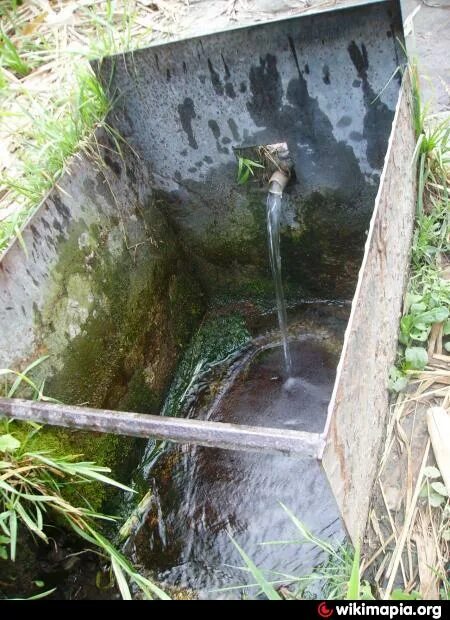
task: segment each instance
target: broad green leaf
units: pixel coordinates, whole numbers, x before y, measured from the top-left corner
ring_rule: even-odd
[[[9,434],[5,434],[0,436],[0,452],[13,452],[19,448],[22,443],[13,436]]]
[[[422,301],[423,297],[419,294],[407,293],[405,306],[409,309],[413,304],[416,304]]]
[[[409,343],[410,339],[409,332],[408,334],[400,333],[398,339],[399,341],[402,345],[407,346]]]
[[[442,482],[439,481],[431,483],[431,486],[434,491],[440,495],[444,497],[448,497],[448,492],[446,487]]]
[[[427,466],[424,470],[424,475],[428,478],[432,478],[430,479],[436,478],[440,478],[441,476],[439,469],[433,466]]]
[[[432,507],[438,507],[442,505],[445,501],[445,499],[442,495],[437,493],[433,491],[431,491],[429,495],[429,502]]]
[[[447,320],[444,325],[443,330],[443,335],[446,336],[450,335],[450,320]]]
[[[388,389],[392,391],[399,392],[405,389],[408,384],[408,378],[400,370],[395,367],[392,367],[389,374]]]
[[[427,307],[425,303],[423,302],[417,302],[419,303],[414,303],[411,305],[410,312],[413,314],[417,314],[425,312]]]
[[[439,307],[433,309],[418,315],[418,319],[421,323],[430,324],[435,323],[439,323],[445,321],[449,316],[449,309],[443,306]]]
[[[401,332],[406,335],[409,334],[410,331],[414,323],[414,317],[410,315],[406,315],[402,317],[400,324]]]
[[[413,326],[411,330],[411,333],[415,332],[416,333],[423,333],[421,332],[426,331],[428,332],[431,328],[431,324],[426,323],[422,321],[416,320],[418,321],[415,321]]]
[[[450,352],[450,342],[446,342],[444,345],[445,350],[448,352]]]
[[[423,370],[428,362],[428,356],[427,352],[424,348],[420,347],[408,347],[405,351],[405,358],[410,367],[417,370]]]
[[[426,329],[422,331],[415,328],[413,328],[410,333],[410,337],[414,340],[420,342],[426,342],[428,339],[430,328]]]

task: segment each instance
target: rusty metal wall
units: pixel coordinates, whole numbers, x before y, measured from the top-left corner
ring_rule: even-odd
[[[381,441],[384,434],[389,402],[387,386],[389,368],[395,362],[398,328],[409,265],[409,256],[413,227],[416,190],[415,181],[415,167],[412,162],[415,145],[415,137],[412,125],[412,108],[409,82],[405,80],[398,106],[365,250],[365,254],[353,303],[334,390],[329,408],[323,464],[353,543],[357,542],[364,530],[367,517],[371,492],[377,470]]]
[[[288,189],[283,211],[282,250],[285,281],[307,298],[352,299],[399,91],[399,73],[391,79],[402,58],[402,26],[399,2],[391,0],[321,13],[296,16],[168,43],[105,59],[98,70],[115,104],[108,121],[137,150],[150,171],[152,188],[157,193],[160,207],[195,260],[205,289],[214,295],[256,278],[270,284],[266,254],[264,206],[266,188],[251,182],[243,186],[236,183],[237,164],[233,148],[287,142],[295,170],[295,181]]]
[[[413,221],[414,179],[411,157],[414,147],[414,136],[411,128],[409,90],[405,84],[396,115],[366,248],[329,414],[323,463],[352,539],[357,540],[367,517],[369,494],[375,476],[379,449],[388,409],[387,371],[394,358],[399,317],[406,274]],[[233,138],[228,111],[238,98],[229,96],[235,87],[230,79],[227,96],[226,68],[222,62],[219,78],[224,94],[217,94],[218,108],[230,133],[217,136],[216,117],[192,118],[189,126],[189,107],[184,96],[175,106],[182,106],[179,114],[165,122],[165,110],[160,117],[161,143],[157,143],[151,124],[144,132],[144,121],[153,121],[152,110],[165,105],[165,98],[152,93],[153,108],[147,106],[145,80],[138,81],[141,110],[138,125],[130,124],[128,137],[142,149],[153,177],[130,154],[133,164],[129,169],[119,159],[104,171],[96,170],[88,160],[75,161],[71,170],[50,194],[22,234],[30,254],[26,258],[17,241],[3,258],[0,267],[0,368],[40,355],[36,320],[53,284],[52,270],[58,259],[58,245],[78,222],[86,231],[103,217],[111,219],[119,232],[122,217],[134,227],[136,205],[143,209],[150,199],[150,185],[164,183],[169,191],[180,189],[174,172],[184,170],[184,148],[200,152],[205,159],[211,151],[226,169],[232,164],[223,137]],[[339,125],[348,104],[344,94],[358,90],[356,122],[363,126],[361,119],[370,112],[370,91],[364,102],[363,81],[367,78],[362,43],[355,41],[352,61],[348,48],[351,38],[346,47],[352,83],[341,90],[338,102],[333,96],[333,86],[325,81],[340,73],[321,71],[325,62],[321,56],[319,77],[306,94],[317,114],[324,107],[331,122],[334,143],[343,151],[351,149],[362,178],[381,171],[382,160],[375,169],[370,165],[365,141],[350,139],[352,131],[364,135],[344,122]],[[268,128],[254,122],[244,99],[238,117],[239,144],[243,141],[245,128],[252,127],[247,139],[280,139],[272,114]],[[304,62],[300,74],[287,38],[281,81],[286,93],[289,80],[308,81]],[[394,46],[391,42],[390,66],[374,72],[370,90],[375,92],[382,87],[395,64]],[[58,348],[65,348],[83,324],[83,318],[70,303],[67,311],[73,313],[73,333],[67,333],[67,340],[56,343]],[[220,87],[214,75],[219,61],[212,63],[212,72],[204,59],[209,90]],[[118,76],[123,94],[128,95],[127,80],[132,78],[132,64]],[[392,110],[398,93],[394,83],[392,92],[383,92],[384,106]],[[195,175],[196,182],[205,184],[205,162],[187,175]],[[174,89],[175,77],[168,78],[168,62],[162,82],[169,93]],[[155,63],[152,50],[141,55],[143,63]],[[166,143],[164,134],[171,128],[175,142]],[[310,146],[299,144],[299,157],[303,157]],[[175,79],[185,81],[182,59],[181,72]],[[310,183],[306,174],[298,189]],[[325,158],[329,171],[333,168],[330,158]],[[320,85],[326,95],[322,97],[317,90]],[[339,182],[345,182],[346,174],[344,170]],[[231,167],[224,178],[230,180]],[[113,171],[120,168],[122,178]],[[174,158],[168,146],[174,146]],[[199,92],[204,86],[200,83],[196,87]]]

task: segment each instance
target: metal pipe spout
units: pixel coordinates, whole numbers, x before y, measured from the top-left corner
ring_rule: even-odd
[[[276,170],[270,178],[269,183],[269,193],[281,196],[290,178],[290,174],[287,172],[279,170]]]

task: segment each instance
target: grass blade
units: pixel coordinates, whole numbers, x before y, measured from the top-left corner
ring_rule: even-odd
[[[10,559],[14,562],[16,558],[17,540],[17,516],[15,510],[10,510],[9,526],[10,534]]]
[[[8,600],[37,600],[42,599],[50,595],[57,590],[55,589],[57,588],[52,588],[52,589],[42,592],[27,598],[26,599],[22,598],[14,598]]]
[[[331,556],[335,556],[336,552],[332,545],[329,544],[313,535],[304,525],[284,504],[280,502],[280,504],[285,511],[289,516],[296,527],[300,532],[306,541],[322,549],[323,551]]]
[[[229,533],[231,541],[236,548],[256,581],[261,589],[269,600],[282,600],[282,598],[269,581],[267,580],[262,572],[254,563],[242,548],[238,544],[233,538]]]
[[[124,600],[132,600],[132,598],[130,590],[123,571],[119,564],[117,562],[114,557],[111,557],[111,564],[113,569],[117,584],[119,588],[121,595]]]
[[[355,552],[352,566],[351,575],[348,584],[348,588],[346,598],[346,600],[359,600],[360,586],[360,549],[358,543],[355,548]]]

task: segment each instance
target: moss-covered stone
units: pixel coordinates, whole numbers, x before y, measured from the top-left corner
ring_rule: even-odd
[[[159,412],[178,361],[204,311],[204,296],[180,244],[155,205],[151,203],[147,210],[130,219],[124,232],[118,220],[104,219],[88,227],[82,220],[74,224],[69,238],[60,240],[58,250],[59,260],[54,269],[43,309],[36,316],[36,336],[40,351],[49,354],[48,360],[34,370],[38,379],[47,377],[45,393],[66,403],[135,411],[155,414]],[[112,468],[114,476],[120,476],[123,462],[135,445],[135,441],[116,436],[47,428],[36,436],[39,449],[52,450],[59,454],[74,453]],[[93,484],[92,494],[87,488],[87,497],[98,508],[105,497],[105,490]]]
[[[147,378],[144,369],[140,368],[134,372],[127,386],[127,392],[120,400],[118,404],[118,409],[125,411],[130,411],[142,413],[153,413],[159,409],[159,399],[157,394],[149,387]]]
[[[92,227],[88,234],[75,229],[71,238],[61,244],[60,257],[46,305],[39,317],[39,337],[52,356],[50,363],[53,373],[47,385],[47,391],[66,403],[88,403],[92,406],[115,408],[121,402],[141,402],[140,410],[156,412],[178,358],[203,310],[203,295],[178,245],[167,227],[161,240],[144,240],[135,252],[130,252],[123,241],[119,249],[117,241],[109,243],[116,230],[110,231],[106,225]],[[140,384],[144,391],[139,398],[135,393]],[[135,372],[141,368],[140,383],[136,380]],[[133,394],[127,397],[130,382]]]

